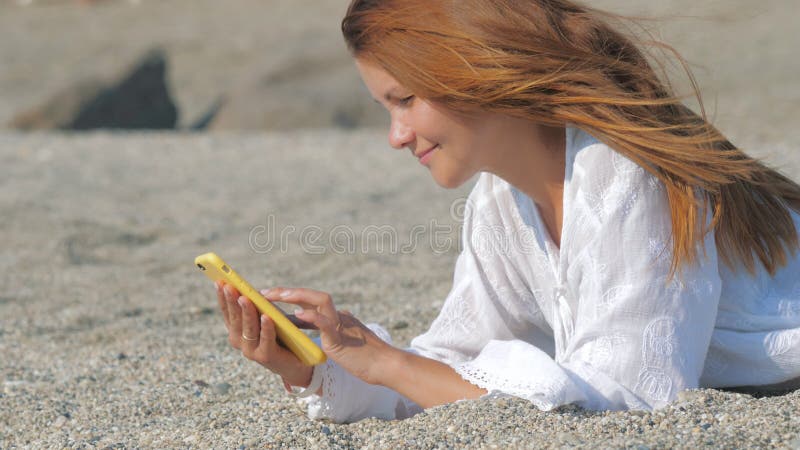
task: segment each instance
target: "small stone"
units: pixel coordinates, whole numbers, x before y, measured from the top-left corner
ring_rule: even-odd
[[[331,430],[326,426],[322,426],[321,428],[321,432],[326,435],[330,435],[331,434]]]
[[[402,321],[402,320],[397,322],[391,327],[394,329],[404,329],[408,327],[409,325],[406,321]]]
[[[569,445],[574,446],[581,444],[580,440],[577,436],[572,433],[565,432],[557,433],[557,438],[561,443],[565,443]]]
[[[67,419],[64,415],[59,415],[56,419],[53,424],[53,427],[58,428],[60,428],[66,423]]]
[[[137,317],[141,315],[143,311],[142,308],[135,308],[127,310],[126,310],[122,313],[124,317]]]
[[[213,385],[213,391],[218,394],[222,395],[226,395],[230,391],[231,385],[228,383],[224,382],[222,383],[218,383]]]
[[[202,388],[206,388],[209,387],[209,384],[203,380],[197,379],[193,381],[194,384]]]

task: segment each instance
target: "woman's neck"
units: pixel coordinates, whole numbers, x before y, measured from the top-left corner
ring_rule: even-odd
[[[563,212],[563,193],[566,158],[566,127],[552,127],[536,126],[533,130],[529,127],[510,140],[513,144],[496,153],[498,157],[490,171],[514,186],[534,201],[554,243],[560,247]]]

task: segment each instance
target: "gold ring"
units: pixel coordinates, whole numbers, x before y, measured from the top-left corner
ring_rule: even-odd
[[[257,338],[253,338],[247,337],[243,332],[242,337],[243,339],[249,341],[255,341],[259,339]]]

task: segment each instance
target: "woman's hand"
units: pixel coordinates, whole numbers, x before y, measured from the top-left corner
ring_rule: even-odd
[[[320,330],[322,349],[327,355],[352,374],[370,384],[382,384],[381,375],[385,374],[387,366],[397,349],[385,342],[347,311],[337,311],[330,295],[324,292],[302,288],[274,288],[260,292],[269,300],[296,304],[299,308],[294,312],[297,318],[315,325]]]
[[[228,331],[228,338],[230,345],[242,352],[243,356],[258,363],[281,376],[288,383],[294,386],[308,386],[310,382],[313,368],[304,364],[288,349],[278,344],[274,323],[268,316],[260,314],[250,300],[240,295],[234,287],[220,281],[215,283],[219,305]]]

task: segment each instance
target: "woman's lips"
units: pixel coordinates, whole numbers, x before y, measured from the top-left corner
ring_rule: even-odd
[[[432,148],[419,156],[420,163],[424,165],[429,161],[432,154],[439,147],[438,144]]]

